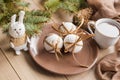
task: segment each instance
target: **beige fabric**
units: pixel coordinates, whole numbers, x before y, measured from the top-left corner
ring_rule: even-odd
[[[96,73],[99,79],[100,80],[120,80],[120,55],[119,57],[120,53],[114,53],[112,54],[111,54],[103,58],[97,65],[96,69]]]
[[[96,20],[100,18],[113,18],[118,16],[119,14],[120,16],[120,0],[87,0],[88,3],[91,7],[92,5],[93,10],[94,8],[94,13],[92,17],[92,19]]]
[[[96,69],[96,73],[98,77],[99,80],[120,80],[120,39],[118,43],[116,46],[117,52],[118,50],[119,55],[117,54],[111,54],[103,58],[97,65]],[[87,0],[88,4],[92,7],[94,11],[92,17],[93,20],[97,20],[101,18],[111,18],[115,19],[120,22],[120,0]]]
[[[25,35],[20,38],[15,38],[11,37],[10,40],[15,46],[16,47],[17,47],[26,43],[27,37],[27,36],[28,35],[24,34]]]
[[[119,39],[115,46],[116,51],[120,51],[120,39]]]

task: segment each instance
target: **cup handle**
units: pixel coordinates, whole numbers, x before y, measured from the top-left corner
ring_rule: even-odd
[[[91,25],[95,26],[95,22],[93,21],[89,21],[88,24],[88,30],[89,30],[91,34],[95,34],[94,33],[91,28]]]

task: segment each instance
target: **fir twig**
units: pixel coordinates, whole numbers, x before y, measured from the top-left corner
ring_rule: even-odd
[[[31,15],[36,16],[45,16],[50,18],[51,17],[49,12],[45,11],[37,10],[32,10],[31,13]]]
[[[54,13],[55,12],[60,8],[64,9],[70,12],[75,12],[79,10],[80,9],[87,7],[87,4],[85,0],[47,0],[44,5],[45,9],[49,11],[50,13]]]
[[[4,14],[2,13],[0,13],[0,22],[4,16]]]
[[[8,30],[8,23],[10,23],[11,16],[14,14],[17,14],[21,9],[24,10],[25,10],[26,14],[24,20],[24,22],[26,29],[27,34],[31,36],[34,34],[38,33],[40,31],[40,27],[37,25],[40,24],[47,22],[50,19],[52,14],[58,10],[60,8],[64,9],[70,12],[75,12],[84,7],[86,7],[86,3],[85,0],[49,0],[45,1],[44,5],[45,9],[46,10],[40,11],[42,10],[36,10],[30,11],[25,9],[29,6],[29,3],[23,2],[22,2],[19,0],[1,0],[0,3],[0,24],[2,24],[5,32],[6,31]]]
[[[30,3],[24,2],[16,2],[16,3],[18,6],[27,7],[31,4]]]
[[[35,34],[38,34],[40,30],[40,25],[38,24],[41,24],[49,20],[50,19],[50,15],[49,12],[45,11],[38,10],[28,11],[24,9],[26,8],[30,5],[28,4],[30,3],[22,2],[19,0],[2,0],[0,4],[0,24],[1,24],[3,28],[3,32],[8,32],[9,25],[11,17],[13,14],[18,14],[18,13],[21,9],[24,10],[25,10],[26,16],[25,14],[24,22],[26,29],[26,31],[27,35],[31,36]]]
[[[58,9],[60,5],[60,0],[47,0],[44,5],[45,9],[49,11],[51,13],[56,12],[57,8]]]
[[[10,25],[10,23],[6,24],[4,24],[3,27],[3,32],[4,32],[8,33],[8,29]]]
[[[50,19],[44,16],[27,16],[27,19],[26,17],[25,22],[30,23],[36,24],[48,21]]]
[[[41,28],[40,24],[39,26],[29,23],[25,23],[26,32],[28,36],[30,36],[34,35],[39,34]]]

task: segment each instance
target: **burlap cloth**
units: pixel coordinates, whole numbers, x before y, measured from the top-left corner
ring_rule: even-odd
[[[99,61],[96,68],[96,72],[98,79],[99,80],[120,80],[120,55],[119,57],[120,53],[120,39],[116,46],[116,48],[117,52],[104,57],[100,62]],[[112,18],[120,22],[120,0],[87,0],[88,3],[93,9],[94,10],[92,18],[93,20],[97,20],[101,18]]]
[[[114,54],[110,54],[106,56],[99,62],[98,63],[96,68],[96,72],[98,79],[99,80],[120,80],[120,55],[119,57],[120,53],[119,54],[117,53],[112,53]]]
[[[119,14],[120,16],[120,0],[87,0],[88,4],[94,9],[94,13],[92,17],[93,20],[96,20],[100,18],[119,18],[118,21],[120,18]]]

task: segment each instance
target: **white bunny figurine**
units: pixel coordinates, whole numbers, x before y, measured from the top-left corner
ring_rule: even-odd
[[[10,47],[14,49],[17,55],[18,55],[22,52],[19,51],[22,50],[22,49],[26,51],[28,50],[27,43],[28,42],[30,42],[28,37],[25,32],[25,27],[23,23],[23,20],[25,13],[24,11],[20,11],[19,14],[19,19],[16,23],[16,14],[14,14],[11,18],[11,23],[9,28],[10,40]]]

